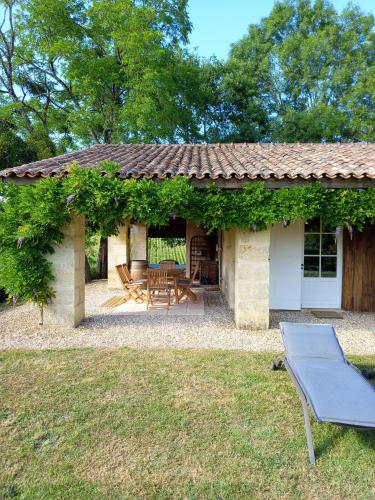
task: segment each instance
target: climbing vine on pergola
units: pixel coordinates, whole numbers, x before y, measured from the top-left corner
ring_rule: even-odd
[[[263,182],[249,182],[240,190],[218,188],[213,184],[200,188],[193,186],[187,178],[181,177],[159,181],[140,179],[121,180],[118,176],[119,165],[104,161],[100,169],[81,168],[73,164],[65,178],[46,178],[29,185],[20,185],[9,182],[0,185],[2,201],[0,205],[0,284],[14,300],[33,301],[41,307],[54,299],[53,282],[54,278],[48,256],[63,239],[62,227],[69,222],[73,212],[84,215],[87,227],[101,232],[104,237],[116,234],[119,227],[126,218],[141,222],[149,226],[162,226],[167,224],[172,216],[178,216],[204,227],[209,232],[218,229],[226,231],[234,227],[255,231],[264,230],[267,226],[281,222],[286,226],[299,218],[307,221],[318,216],[324,216],[326,222],[340,230],[346,228],[350,231],[355,227],[362,230],[367,220],[372,224],[375,219],[375,189],[340,189],[324,188],[318,183],[309,183],[301,187],[274,189],[267,188]]]

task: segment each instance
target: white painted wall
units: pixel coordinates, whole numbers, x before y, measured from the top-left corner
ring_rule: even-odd
[[[282,224],[275,225],[271,229],[270,258],[270,309],[298,310],[301,309],[302,297],[302,272],[301,267],[303,256],[303,234],[304,226],[302,221],[298,221],[285,228]]]
[[[304,246],[304,223],[299,221],[285,228],[281,224],[273,226],[271,230],[270,261],[270,309],[297,310],[304,308],[321,308],[336,309],[341,307],[342,281],[342,235],[338,240],[338,249],[337,278],[304,278],[302,269]]]

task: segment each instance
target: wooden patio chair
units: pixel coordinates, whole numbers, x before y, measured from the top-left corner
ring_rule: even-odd
[[[124,299],[125,302],[131,299],[135,300],[138,303],[143,303],[146,297],[144,289],[146,288],[146,280],[132,280],[129,270],[126,264],[121,264],[115,266],[123,288],[125,295]]]
[[[168,260],[166,259],[159,262],[160,268],[160,270],[165,270],[176,269],[176,267],[177,261],[173,260]],[[168,276],[168,281],[170,286],[176,285],[176,282],[174,277]]]
[[[149,307],[154,305],[154,300],[157,296],[158,302],[161,298],[163,304],[163,298],[168,309],[170,306],[171,286],[169,282],[167,271],[156,269],[148,269],[147,290],[147,310]]]
[[[174,260],[163,260],[159,262],[160,266],[160,269],[172,269],[176,268],[176,266],[177,262]]]
[[[200,265],[200,263],[197,263],[194,269],[190,279],[186,278],[182,278],[177,280],[177,285],[176,302],[179,303],[181,299],[185,296],[192,300],[192,302],[196,302],[197,298],[196,294],[192,291],[192,287],[198,273]]]

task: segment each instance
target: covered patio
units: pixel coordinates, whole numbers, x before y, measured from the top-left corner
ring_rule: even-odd
[[[106,286],[112,293],[121,287],[114,266],[125,263],[130,269],[134,260],[149,263],[148,240],[165,235],[186,237],[186,278],[191,278],[194,263],[199,263],[199,282],[204,286],[207,279],[220,289],[237,329],[244,328],[265,331],[270,327],[270,309],[299,310],[312,307],[375,312],[373,243],[375,236],[374,226],[367,220],[362,232],[353,229],[344,219],[338,222],[352,233],[325,223],[321,212],[305,223],[301,216],[290,221],[281,215],[285,208],[282,199],[271,207],[275,212],[267,223],[256,226],[251,209],[261,211],[269,193],[292,193],[294,189],[317,184],[330,193],[347,187],[353,192],[363,192],[375,185],[375,149],[373,144],[183,144],[167,145],[106,144],[2,171],[0,178],[17,183],[34,183],[43,177],[69,177],[71,162],[76,162],[82,172],[95,168],[98,176],[108,177],[103,160],[116,164],[116,178],[119,183],[128,180],[135,185],[137,180],[152,180],[154,185],[161,185],[163,180],[184,176],[201,200],[211,192],[203,188],[209,184],[226,193],[244,193],[248,187],[264,190],[259,204],[253,191],[240,208],[242,221],[237,219],[232,207],[212,205],[207,226],[216,230],[208,234],[204,227],[196,225],[192,220],[180,220],[179,214],[170,213],[169,225],[161,227],[143,224],[141,216],[131,219],[123,218],[108,242],[108,282]],[[49,258],[55,278],[53,285],[55,296],[46,309],[45,324],[77,327],[85,319],[85,218],[72,210],[70,223],[62,227],[63,239]],[[297,209],[304,203],[294,200],[292,208]],[[220,214],[220,224],[215,225],[216,213]],[[225,225],[226,215],[231,216],[231,224]],[[119,202],[115,197],[109,200],[114,206]],[[195,245],[197,240],[205,242],[203,246]],[[168,204],[168,199],[164,198],[163,206]],[[178,200],[182,205],[186,197]]]
[[[183,242],[184,252],[179,261],[175,261],[176,266],[187,278],[192,277],[196,269],[195,284],[218,286],[220,281],[220,258],[221,250],[220,246],[221,240],[219,233],[208,234],[203,227],[199,227],[190,221],[175,216],[170,219],[168,226],[157,227],[153,226],[149,227],[143,224],[130,221],[125,221],[123,225],[119,227],[118,234],[108,239],[108,289],[121,289],[121,282],[115,266],[125,263],[134,279],[142,277],[141,265],[157,269],[160,265],[160,260],[155,261],[155,255],[151,255],[152,241],[155,240],[163,242],[177,239]],[[172,259],[174,255],[172,249],[168,252],[168,247],[166,247],[163,254],[166,259]]]
[[[270,231],[254,232],[235,229],[220,236],[220,243],[215,244],[215,251],[217,255],[213,261],[203,261],[217,263],[220,288],[229,306],[234,312],[234,318],[237,328],[267,329],[269,324],[269,300],[268,296]],[[54,284],[56,298],[47,309],[45,317],[46,323],[59,323],[78,326],[85,316],[84,242],[85,224],[83,216],[74,216],[70,225],[64,229],[64,240],[51,258],[56,277]],[[122,289],[115,265],[126,263],[131,267],[132,260],[142,260],[147,262],[147,226],[140,224],[132,224],[129,220],[120,227],[117,235],[108,239],[108,288],[113,291]],[[191,258],[190,245],[195,236],[204,234],[203,229],[187,222],[187,252],[186,277],[191,276]]]

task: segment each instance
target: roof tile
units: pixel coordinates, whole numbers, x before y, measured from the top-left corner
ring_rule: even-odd
[[[0,171],[0,178],[12,177],[64,176],[71,162],[75,161],[83,168],[99,167],[102,160],[109,160],[120,164],[120,178],[162,178],[181,175],[201,179],[208,177],[213,179],[222,178],[252,179],[285,178],[293,179],[300,178],[304,179],[337,178],[364,178],[375,179],[375,144],[365,143],[303,144],[273,144],[244,143],[240,144],[146,144],[98,145],[78,151]]]

